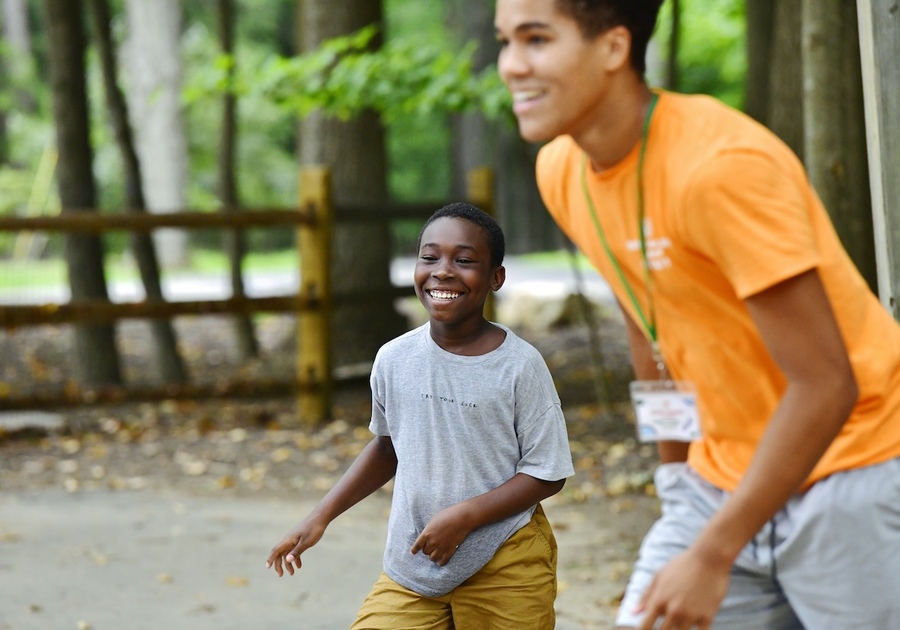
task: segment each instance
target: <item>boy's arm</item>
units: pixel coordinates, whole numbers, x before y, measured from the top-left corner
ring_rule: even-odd
[[[385,436],[377,436],[366,446],[338,482],[325,496],[305,519],[292,528],[278,544],[273,547],[266,562],[266,568],[274,566],[276,573],[282,577],[285,568],[293,576],[295,565],[298,570],[301,566],[300,556],[302,552],[317,543],[332,520],[345,511],[380,488],[395,476],[397,464],[397,460],[391,439]]]
[[[626,324],[626,331],[635,375],[638,380],[659,380],[660,376],[658,367],[653,355],[651,344],[626,310],[618,303]],[[667,441],[657,441],[657,447],[660,463],[682,462],[687,461],[689,442]]]
[[[519,473],[505,483],[485,493],[446,508],[435,514],[415,541],[410,552],[414,554],[421,551],[433,561],[441,566],[446,564],[471,531],[481,526],[496,522],[525,510],[561,490],[565,483],[565,479],[554,481],[543,481],[523,473]]]
[[[787,382],[786,390],[758,446],[751,464],[733,494],[702,531],[693,545],[659,572],[643,598],[643,608],[647,613],[642,628],[650,630],[658,617],[665,617],[669,625],[707,628],[727,590],[730,568],[740,551],[762,526],[796,493],[839,432],[857,400],[858,390],[846,350],[830,304],[818,274],[813,269],[746,299],[747,306],[773,358],[785,374]],[[750,385],[734,382],[735,388]]]

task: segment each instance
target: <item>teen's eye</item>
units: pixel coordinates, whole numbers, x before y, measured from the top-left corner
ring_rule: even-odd
[[[466,258],[458,258],[456,261],[461,264],[469,264],[475,262],[474,260]]]
[[[527,43],[531,46],[541,46],[547,43],[549,39],[545,36],[541,35],[534,34],[536,35],[530,35],[527,39]]]
[[[420,256],[420,260],[432,262],[431,261],[436,261],[436,257],[432,255],[428,254],[424,254]]]

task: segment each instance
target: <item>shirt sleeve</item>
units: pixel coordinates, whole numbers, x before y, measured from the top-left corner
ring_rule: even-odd
[[[742,150],[720,154],[699,170],[688,188],[685,203],[685,226],[689,244],[702,254],[715,262],[730,281],[738,297],[743,299],[819,265],[820,256],[817,250],[807,199],[796,176],[762,152]]]
[[[385,393],[385,381],[383,368],[379,353],[374,361],[370,379],[370,385],[372,396],[372,415],[369,425],[369,429],[374,435],[390,437],[390,431],[385,411],[384,397]]]
[[[557,481],[573,475],[574,471],[564,415],[550,374],[542,358],[533,360],[531,373],[517,388],[516,397],[517,419],[517,432],[521,457],[516,471],[544,481]]]

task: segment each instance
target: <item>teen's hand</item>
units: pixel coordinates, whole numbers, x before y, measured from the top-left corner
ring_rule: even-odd
[[[316,544],[321,538],[325,530],[325,525],[314,518],[307,517],[285,535],[283,539],[273,547],[266,562],[266,568],[273,567],[280,578],[284,575],[285,568],[290,575],[294,574],[295,568],[299,570],[302,565],[300,557],[302,552]]]
[[[420,551],[440,566],[444,566],[450,560],[471,530],[467,523],[466,509],[460,503],[444,509],[433,516],[414,543],[410,551],[413,555]]]
[[[651,630],[658,627],[654,624],[661,618],[660,630],[693,629],[705,630],[709,629],[721,603],[727,593],[730,576],[730,566],[711,562],[694,549],[689,549],[672,560],[657,573],[638,606],[638,612],[645,612],[645,617],[639,630]]]

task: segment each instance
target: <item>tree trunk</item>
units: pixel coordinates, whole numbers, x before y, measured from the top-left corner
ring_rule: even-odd
[[[792,148],[791,149],[803,160],[804,150],[803,82],[801,55],[801,2],[776,2],[773,27],[772,44],[770,52],[769,101],[764,123]]]
[[[493,163],[493,156],[495,149],[493,140],[496,136],[496,125],[492,124],[482,115],[476,112],[451,115],[451,171],[452,175],[451,194],[454,198],[465,199],[467,191],[467,173],[472,169]],[[473,59],[473,71],[479,72],[497,59],[497,44],[493,26],[493,6],[489,3],[467,3],[461,0],[455,0],[451,5],[448,15],[448,24],[461,46],[470,40],[475,40],[479,43]]]
[[[85,44],[82,20],[82,4],[80,0],[44,0],[48,39],[48,64],[59,155],[57,171],[59,194],[63,212],[79,209],[93,209],[95,204],[95,187],[92,170],[93,151],[90,143],[88,106],[85,79]],[[75,329],[76,368],[78,380],[88,386],[122,383],[113,325],[77,325]],[[103,264],[103,248],[99,236],[68,236],[65,240],[65,253],[72,296],[76,300],[108,300]]]
[[[125,0],[128,34],[126,61],[130,83],[127,92],[132,123],[137,142],[137,151],[142,165],[141,174],[148,209],[152,212],[169,212],[183,210],[186,205],[186,190],[188,171],[188,152],[181,106],[182,76],[180,53],[181,5],[178,0]],[[162,267],[183,267],[188,261],[188,238],[184,231],[165,229],[154,232],[154,238]]]
[[[746,38],[747,54],[747,70],[745,78],[745,96],[744,111],[762,124],[768,124],[770,97],[772,48],[774,35],[775,0],[745,0],[747,32]]]
[[[873,290],[877,292],[877,278],[867,157],[856,5],[854,0],[803,0],[803,63],[804,71],[805,165],[811,181],[829,213],[845,248]]]
[[[331,169],[335,204],[362,204],[376,207],[387,202],[386,158],[384,129],[376,112],[365,112],[353,120],[341,121],[314,113],[300,121],[299,158],[301,165],[325,165]],[[332,286],[336,295],[362,290],[374,294],[390,286],[390,232],[387,222],[369,221],[336,225],[333,253]],[[339,366],[371,361],[381,345],[404,330],[405,323],[388,300],[379,300],[363,306],[357,303],[335,309],[333,338],[335,342],[334,365]],[[353,0],[337,3],[330,0],[299,0],[299,38],[301,51],[314,50],[323,40],[355,31],[363,26],[382,21],[381,3],[374,0]]]
[[[675,91],[679,90],[679,72],[678,55],[681,37],[681,15],[682,9],[680,0],[671,0],[671,12],[670,35],[666,65],[666,88]]]
[[[236,98],[233,92],[229,90],[223,95],[223,110],[219,156],[219,179],[220,201],[225,212],[237,210],[239,202],[234,164],[237,128],[236,115]],[[233,297],[243,298],[245,294],[242,272],[242,263],[246,250],[245,232],[238,230],[230,230],[225,233],[225,247],[230,265],[231,284]],[[258,348],[250,315],[238,315],[233,319],[240,357],[245,360],[258,355]],[[223,54],[234,55],[233,35],[234,15],[233,0],[217,0],[217,10],[220,39]],[[233,63],[228,73],[230,80],[234,75]]]
[[[110,120],[121,156],[124,174],[126,203],[129,210],[138,213],[147,212],[140,176],[140,166],[135,150],[128,118],[127,107],[117,79],[117,67],[110,29],[110,12],[107,0],[89,0],[96,46],[100,62]],[[171,319],[152,319],[150,325],[154,340],[154,347],[161,377],[164,382],[187,382],[187,374],[184,364],[178,352],[176,339]],[[132,246],[148,301],[155,302],[164,301],[160,280],[159,265],[151,236],[143,233],[133,233],[131,237]]]

